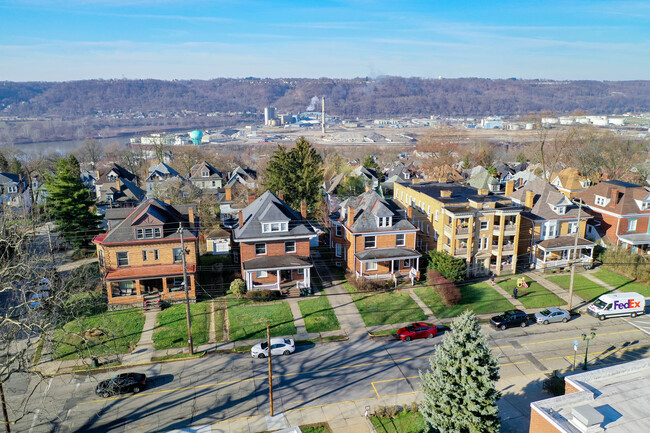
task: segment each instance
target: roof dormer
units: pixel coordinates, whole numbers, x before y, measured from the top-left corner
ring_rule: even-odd
[[[635,201],[640,210],[650,210],[650,194],[647,195],[647,196],[640,200],[635,199]]]
[[[610,203],[611,199],[606,197],[595,194],[594,197],[594,202],[596,206],[600,206],[602,207],[606,206]]]

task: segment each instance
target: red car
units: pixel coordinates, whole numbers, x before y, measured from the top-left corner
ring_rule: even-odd
[[[420,322],[416,322],[404,328],[399,329],[397,333],[398,337],[402,340],[409,341],[413,339],[420,338],[434,338],[437,334],[437,328],[435,324]]]

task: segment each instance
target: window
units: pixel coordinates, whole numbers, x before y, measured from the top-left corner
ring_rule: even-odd
[[[304,268],[300,268],[297,270],[297,274],[301,276],[304,276],[305,270]]]
[[[121,294],[133,294],[134,285],[134,281],[122,281],[118,283]]]
[[[103,251],[100,250],[99,253],[99,266],[102,267],[104,266],[104,262]]]
[[[396,234],[396,246],[405,246],[405,234]]]
[[[428,224],[426,227],[426,232],[428,236],[430,232],[430,227]]]
[[[392,217],[377,217],[377,223],[378,227],[391,227],[392,225]]]
[[[437,222],[439,219],[439,210],[436,210],[435,213],[435,221]]]
[[[637,221],[637,219],[629,219],[628,222],[628,230],[626,231],[636,231]]]
[[[646,210],[650,209],[650,202],[644,202],[646,201],[642,202],[641,206],[641,210]]]
[[[262,225],[263,231],[264,233],[275,232],[284,232],[288,231],[288,222],[275,222],[273,223],[263,223]]]
[[[107,196],[107,200],[109,201],[113,201],[114,199],[114,194],[110,193],[108,193]],[[13,191],[8,191],[11,192]]]
[[[487,249],[488,245],[488,238],[486,237],[481,237],[479,241],[479,248],[480,250],[484,250]]]
[[[173,255],[174,263],[177,263],[182,262],[183,258],[183,253],[181,248],[173,248]]]
[[[606,198],[601,196],[595,195],[595,204],[598,206],[604,206],[606,203]]]
[[[402,191],[400,191],[400,201],[403,201],[404,197],[404,192]]]
[[[434,241],[437,241],[438,239],[438,233],[436,229],[434,229]]]
[[[488,230],[489,225],[489,221],[480,221],[480,229],[481,231],[486,230]]]
[[[336,245],[335,243],[335,253],[336,257],[341,257],[342,255],[342,245],[337,243]]]
[[[147,252],[146,250],[142,250],[142,258],[143,262],[146,261],[147,261]]]
[[[431,214],[431,210],[430,205],[427,205],[427,215],[429,218]]]
[[[136,229],[136,238],[139,239],[147,239],[160,238],[161,236],[161,228],[157,227],[153,228]]]
[[[266,271],[257,271],[256,274],[256,278],[267,278],[268,276],[268,272]]]
[[[335,235],[338,237],[342,237],[342,226],[340,224],[336,224],[338,225],[335,225]]]
[[[376,271],[377,269],[377,262],[366,262],[365,265],[365,270],[368,271]]]
[[[376,246],[376,237],[374,236],[367,236],[365,237],[364,238],[364,246],[366,249],[371,248],[375,248]]]
[[[182,276],[180,277],[176,277],[170,278],[168,281],[172,284],[170,284],[172,288],[176,288],[178,291],[178,289],[183,287],[184,278]]]
[[[285,252],[286,254],[295,253],[296,251],[296,242],[294,241],[286,241],[285,244]]]
[[[544,224],[544,228],[543,235],[544,238],[555,238],[557,235],[557,225],[555,221],[551,221],[553,222],[548,222]]]
[[[411,260],[409,259],[405,259],[403,262],[403,269],[407,269],[411,267]]]
[[[256,243],[255,246],[255,254],[258,255],[265,255],[266,253],[266,244],[264,243]]]
[[[569,222],[569,225],[568,234],[575,234],[578,230],[578,223],[577,221],[575,222]]]
[[[117,259],[118,267],[122,267],[129,266],[129,261],[128,252],[117,252]]]
[[[209,171],[205,170],[207,171],[202,171],[202,177],[209,177],[210,175]]]
[[[216,185],[216,181],[212,181],[212,187],[215,187]]]

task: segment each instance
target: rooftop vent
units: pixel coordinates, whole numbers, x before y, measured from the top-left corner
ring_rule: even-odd
[[[588,405],[583,405],[572,409],[572,417],[569,421],[572,425],[579,429],[580,433],[594,433],[603,432],[604,430],[601,426],[601,424],[604,420],[604,415],[602,414],[592,407]]]

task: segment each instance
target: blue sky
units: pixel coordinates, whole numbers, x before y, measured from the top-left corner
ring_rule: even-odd
[[[68,0],[0,0],[0,81],[67,80],[94,78],[115,78],[206,79],[218,77],[323,77],[344,78],[386,75],[453,78],[459,77],[621,80],[650,79],[650,1],[449,1],[281,1]]]

